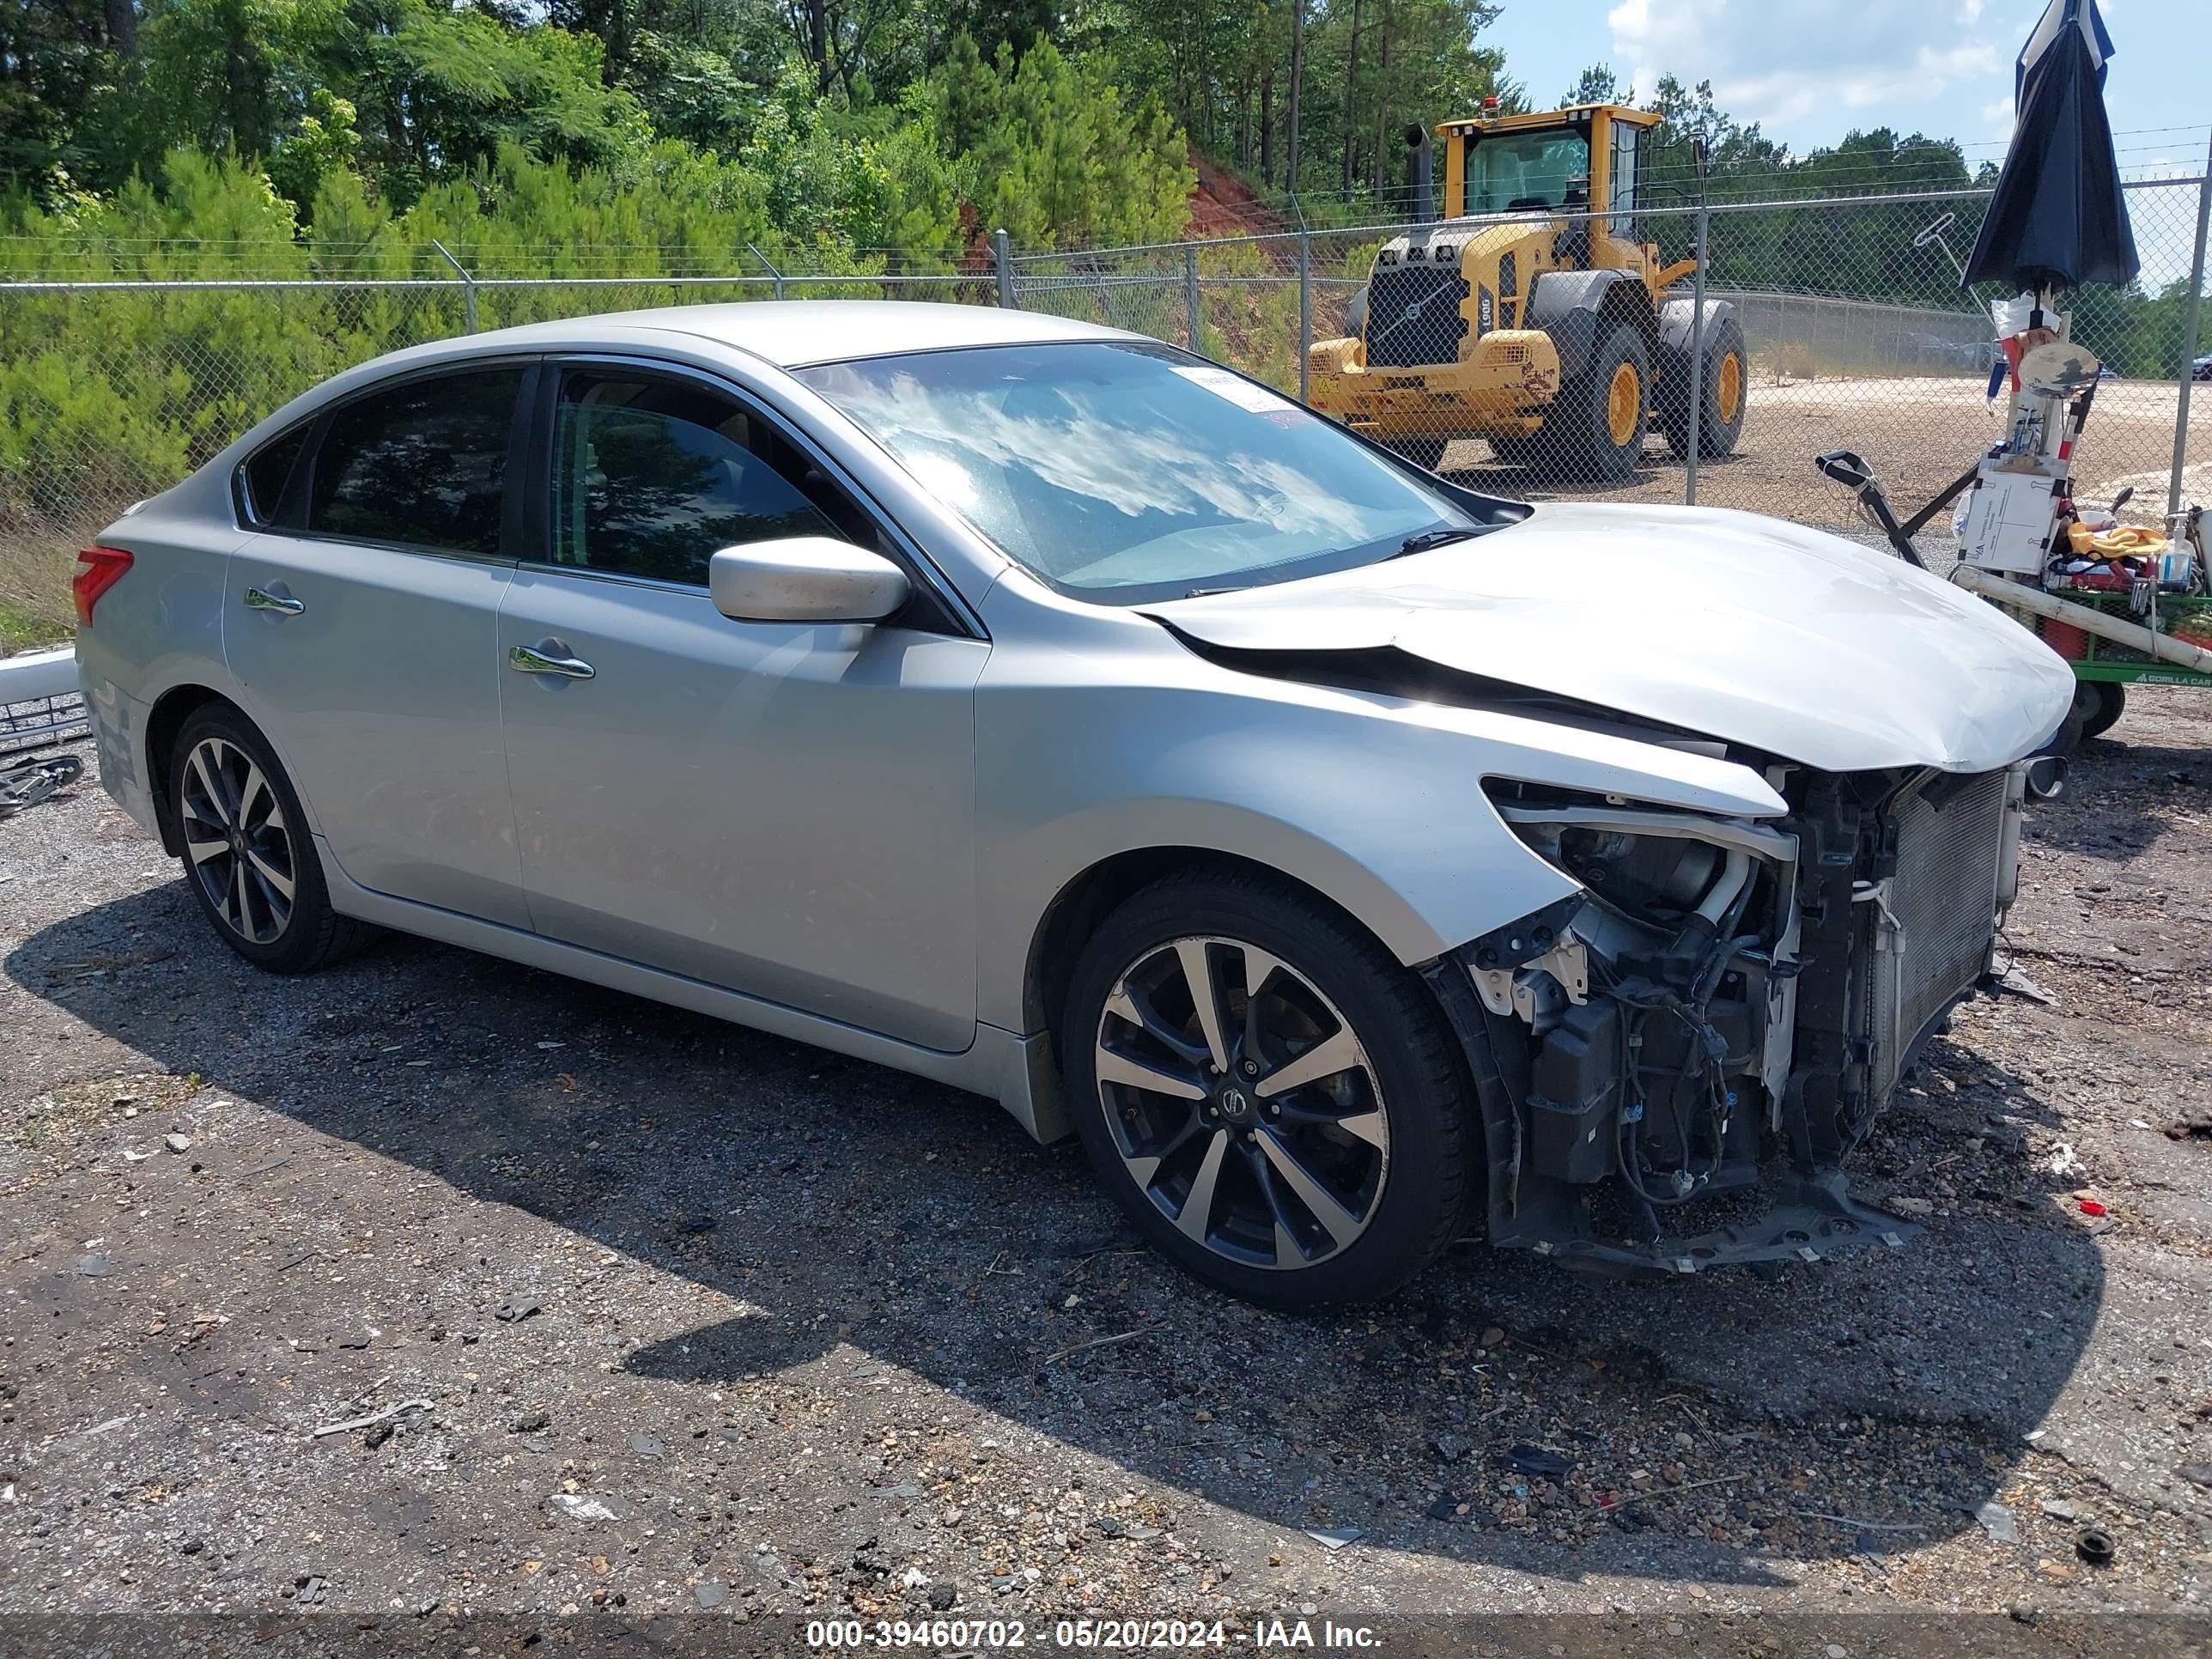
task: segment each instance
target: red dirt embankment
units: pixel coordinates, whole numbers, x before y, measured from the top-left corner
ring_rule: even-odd
[[[1190,198],[1185,235],[1193,240],[1281,233],[1285,228],[1279,215],[1261,203],[1250,188],[1225,168],[1194,151],[1190,158],[1199,177]]]

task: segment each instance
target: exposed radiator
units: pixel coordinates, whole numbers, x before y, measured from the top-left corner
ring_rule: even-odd
[[[1994,933],[2008,774],[2002,770],[1964,779],[1935,777],[1894,810],[1898,866],[1883,902],[1869,896],[1865,933],[1864,1030],[1872,1042],[1872,1091],[1877,1103],[1886,1097],[1934,1021],[1985,971]]]

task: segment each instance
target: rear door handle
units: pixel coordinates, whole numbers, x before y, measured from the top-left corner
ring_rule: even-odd
[[[566,647],[550,639],[536,648],[518,645],[509,649],[508,665],[518,672],[538,675],[548,675],[579,679],[594,678],[596,670],[587,662],[566,653]]]
[[[304,611],[304,602],[288,594],[265,591],[258,587],[250,586],[243,593],[243,602],[246,609],[270,611],[289,616],[295,616]]]

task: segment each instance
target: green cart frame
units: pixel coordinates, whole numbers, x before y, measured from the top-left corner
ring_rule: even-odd
[[[2048,617],[2022,617],[2069,664],[2078,684],[2075,702],[2057,747],[2063,753],[2084,738],[2100,735],[2119,719],[2124,708],[2126,686],[2137,684],[2212,687],[2212,676],[2154,659],[2138,651]],[[2212,649],[2212,597],[2192,594],[2160,594],[2157,600],[2157,631],[2177,635]],[[2125,593],[2073,591],[2057,596],[2123,620],[2143,623]]]

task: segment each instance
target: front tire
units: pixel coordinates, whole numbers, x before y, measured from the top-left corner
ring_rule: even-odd
[[[187,884],[217,934],[240,957],[267,971],[287,974],[308,972],[348,952],[368,932],[367,926],[335,914],[299,798],[266,739],[237,709],[216,702],[189,715],[173,745],[167,799],[178,830]]]
[[[1601,339],[1583,374],[1565,386],[1540,431],[1553,434],[1548,459],[1565,476],[1611,483],[1630,479],[1640,464],[1650,410],[1651,374],[1649,352],[1641,332],[1626,323],[1617,325]]]
[[[1258,876],[1192,874],[1169,878],[1137,893],[1109,916],[1080,952],[1058,1034],[1072,1111],[1085,1146],[1107,1188],[1149,1240],[1195,1275],[1237,1296],[1281,1307],[1305,1307],[1370,1300],[1397,1290],[1449,1244],[1468,1195],[1472,1143],[1463,1069],[1449,1034],[1424,986],[1354,924],[1281,881]]]

